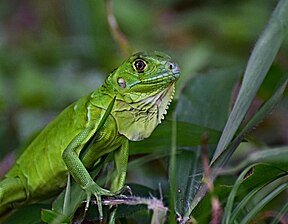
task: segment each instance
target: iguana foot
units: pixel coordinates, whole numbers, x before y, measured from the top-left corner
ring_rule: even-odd
[[[120,196],[126,196],[124,195],[123,194],[123,193],[128,192],[130,196],[132,196],[132,192],[131,188],[127,185],[124,185],[121,189],[113,193],[115,194],[112,196],[117,196],[115,195]]]
[[[126,191],[128,191],[131,195],[132,193],[131,189],[130,187],[126,185],[119,190],[115,192],[112,192],[103,188],[102,188],[99,186],[94,182],[93,183],[86,185],[84,189],[85,190],[87,195],[86,199],[85,214],[88,210],[91,199],[91,196],[94,195],[96,199],[96,201],[98,208],[100,223],[102,222],[103,218],[103,213],[102,202],[101,197],[104,196],[112,197],[115,196],[124,196],[126,195],[121,195]]]

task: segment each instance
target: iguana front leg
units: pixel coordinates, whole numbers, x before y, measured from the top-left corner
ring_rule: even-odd
[[[112,182],[111,187],[111,191],[115,192],[120,191],[123,189],[125,181],[127,170],[128,161],[129,149],[129,143],[128,139],[124,139],[121,146],[118,150],[114,151],[114,164],[116,175]],[[110,216],[109,220],[109,224],[114,224],[115,222],[116,209],[112,210]]]
[[[74,139],[63,152],[62,157],[68,169],[68,170],[75,180],[85,190],[87,195],[86,211],[88,208],[91,197],[91,195],[95,195],[97,202],[99,212],[100,220],[102,220],[103,216],[101,197],[102,195],[109,196],[113,196],[119,192],[114,193],[102,188],[94,182],[87,170],[78,156],[76,152],[78,148],[83,146],[83,142],[87,142],[87,139],[91,138],[91,133],[95,133],[93,129],[88,127],[75,137]]]
[[[129,151],[129,143],[128,139],[124,138],[121,146],[118,150],[114,151],[114,164],[115,168],[116,176],[113,180],[111,186],[111,191],[115,192],[119,191],[123,188],[125,181],[127,170],[128,161]]]

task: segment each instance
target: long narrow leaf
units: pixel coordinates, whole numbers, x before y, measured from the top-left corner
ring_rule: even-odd
[[[288,201],[282,208],[279,212],[279,213],[274,219],[271,224],[278,224],[280,219],[282,218],[280,217],[284,214],[288,214]]]
[[[245,224],[249,222],[264,206],[277,196],[283,191],[287,189],[288,187],[288,183],[285,183],[281,185],[274,190],[268,195],[264,198],[251,210],[250,211],[241,221],[240,224]]]
[[[259,192],[264,186],[259,186],[254,188],[253,189],[253,190],[248,193],[241,201],[237,206],[231,213],[230,223],[233,223],[235,219],[239,213],[249,202],[253,196]]]
[[[247,202],[251,202],[251,201],[254,196],[268,185],[275,181],[275,180],[279,179],[283,177],[283,174],[282,174],[275,176],[270,180],[260,184],[260,185],[253,187],[253,189],[242,199],[234,210],[233,210],[230,222],[233,223],[237,217],[237,216],[242,209],[249,203]]]
[[[226,161],[230,160],[229,159],[232,155],[247,133],[252,130],[255,126],[261,122],[280,100],[287,85],[288,73],[286,73],[280,81],[280,85],[275,92],[268,101],[264,103],[264,104],[255,115],[240,132],[230,144],[227,149],[227,150],[222,151],[222,154],[216,159],[212,165],[214,167],[221,167],[225,165]]]
[[[268,25],[257,42],[253,51],[250,57],[245,71],[242,85],[234,106],[225,127],[222,135],[218,144],[214,155],[212,159],[212,163],[216,160],[227,147],[231,141],[244,117],[249,107],[268,71],[288,31],[288,0],[280,0],[272,15]]]
[[[273,164],[278,164],[282,163],[283,164],[287,164],[287,168],[288,166],[287,162],[288,154],[288,146],[283,146],[285,147],[281,147],[266,149],[262,149],[264,150],[254,152],[250,154],[241,162],[237,165],[231,168],[225,169],[220,173],[223,174],[228,174],[235,173],[239,172],[247,166],[253,163],[258,163],[263,162]]]
[[[222,167],[231,156],[232,154],[236,149],[244,137],[247,132],[251,131],[251,129],[259,123],[271,110],[279,101],[282,97],[284,89],[287,84],[287,76],[288,74],[284,74],[283,80],[278,81],[282,84],[278,87],[272,97],[263,105],[257,113],[247,124],[232,142],[229,146],[228,150],[224,151],[217,159],[212,165],[213,169],[215,167]],[[206,185],[202,185],[198,191],[185,215],[185,216],[189,217],[189,216],[193,210],[205,195],[207,191],[207,187]],[[213,178],[215,178],[217,173],[213,173]]]
[[[247,204],[253,198],[257,201],[259,201],[259,199],[254,197],[256,194],[264,189],[268,189],[265,187],[274,182],[279,179],[279,180],[285,176],[287,176],[286,172],[280,168],[267,164],[252,164],[242,172],[236,181],[232,188],[230,193],[225,207],[224,214],[222,221],[223,224],[234,223],[235,219],[238,217],[239,211],[243,210],[243,209]],[[257,202],[256,203],[255,207],[258,207],[259,203]],[[237,204],[235,201],[237,195],[237,199],[238,197]],[[260,197],[260,202],[265,199],[261,199]],[[241,185],[241,191],[239,189]],[[251,212],[249,211],[247,214]],[[237,205],[235,208],[236,203]]]
[[[207,155],[210,159],[222,132],[215,132],[215,130],[222,130],[225,125],[231,105],[232,92],[239,79],[241,71],[238,66],[224,69],[214,69],[202,74],[189,80],[184,87],[177,103],[176,112],[177,110],[177,139],[176,172],[176,191],[173,193],[176,195],[175,208],[177,212],[179,220],[184,223],[189,218],[190,212],[187,216],[187,212],[201,184],[202,180],[203,167],[201,157],[201,145],[200,140],[205,132],[208,137],[208,144]],[[206,127],[207,131],[203,128],[199,129],[198,125],[201,127]],[[193,141],[198,144],[191,144]]]
[[[256,165],[251,165],[245,169],[240,175],[237,179],[236,183],[234,185],[228,198],[224,213],[224,215],[222,219],[222,223],[225,224],[230,224],[231,222],[231,218],[234,201],[241,183],[246,174],[250,171],[250,169],[254,167]]]

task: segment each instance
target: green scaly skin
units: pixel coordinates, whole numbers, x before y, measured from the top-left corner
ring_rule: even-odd
[[[138,53],[133,55],[107,77],[103,85],[86,97],[82,98],[68,107],[49,124],[42,131],[32,142],[18,159],[15,164],[0,183],[0,211],[4,212],[21,204],[32,203],[55,195],[66,186],[68,172],[72,175],[75,180],[86,192],[88,203],[93,194],[96,198],[100,216],[102,220],[101,196],[113,196],[120,193],[125,181],[128,158],[128,141],[139,141],[150,136],[153,131],[163,118],[173,96],[175,83],[181,73],[178,67],[166,54],[158,52],[151,53]],[[113,179],[110,190],[103,189],[95,183],[88,172],[94,165],[97,160],[108,153],[113,153],[115,169],[117,174]],[[88,143],[89,147],[80,161],[79,154],[83,148],[87,147]],[[95,139],[91,144],[90,139]]]

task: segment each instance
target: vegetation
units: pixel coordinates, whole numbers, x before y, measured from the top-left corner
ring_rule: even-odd
[[[247,1],[191,1],[179,0],[141,1],[129,0],[101,1],[18,1],[0,1],[0,114],[1,176],[3,176],[34,135],[70,103],[96,89],[112,69],[119,65],[128,53],[145,50],[159,50],[170,54],[180,65],[183,74],[177,85],[176,97],[163,124],[159,126],[150,138],[141,142],[130,142],[131,152],[127,182],[134,195],[120,201],[118,216],[121,223],[163,223],[165,219],[169,223],[288,223],[288,181],[288,96],[287,92],[288,68],[288,44],[287,40],[288,26],[288,0],[272,1],[251,0]],[[38,223],[42,220],[50,223],[71,218],[78,207],[73,221],[88,223],[97,220],[97,208],[92,206],[83,222],[83,207],[81,203],[81,191],[74,182],[66,190],[73,193],[67,214],[61,214],[65,191],[55,199],[26,206],[16,211],[7,219],[5,223]],[[108,183],[112,170],[109,163],[96,181],[104,186]],[[105,199],[105,205],[116,203],[113,199]],[[111,20],[115,17],[119,27],[111,24]]]

